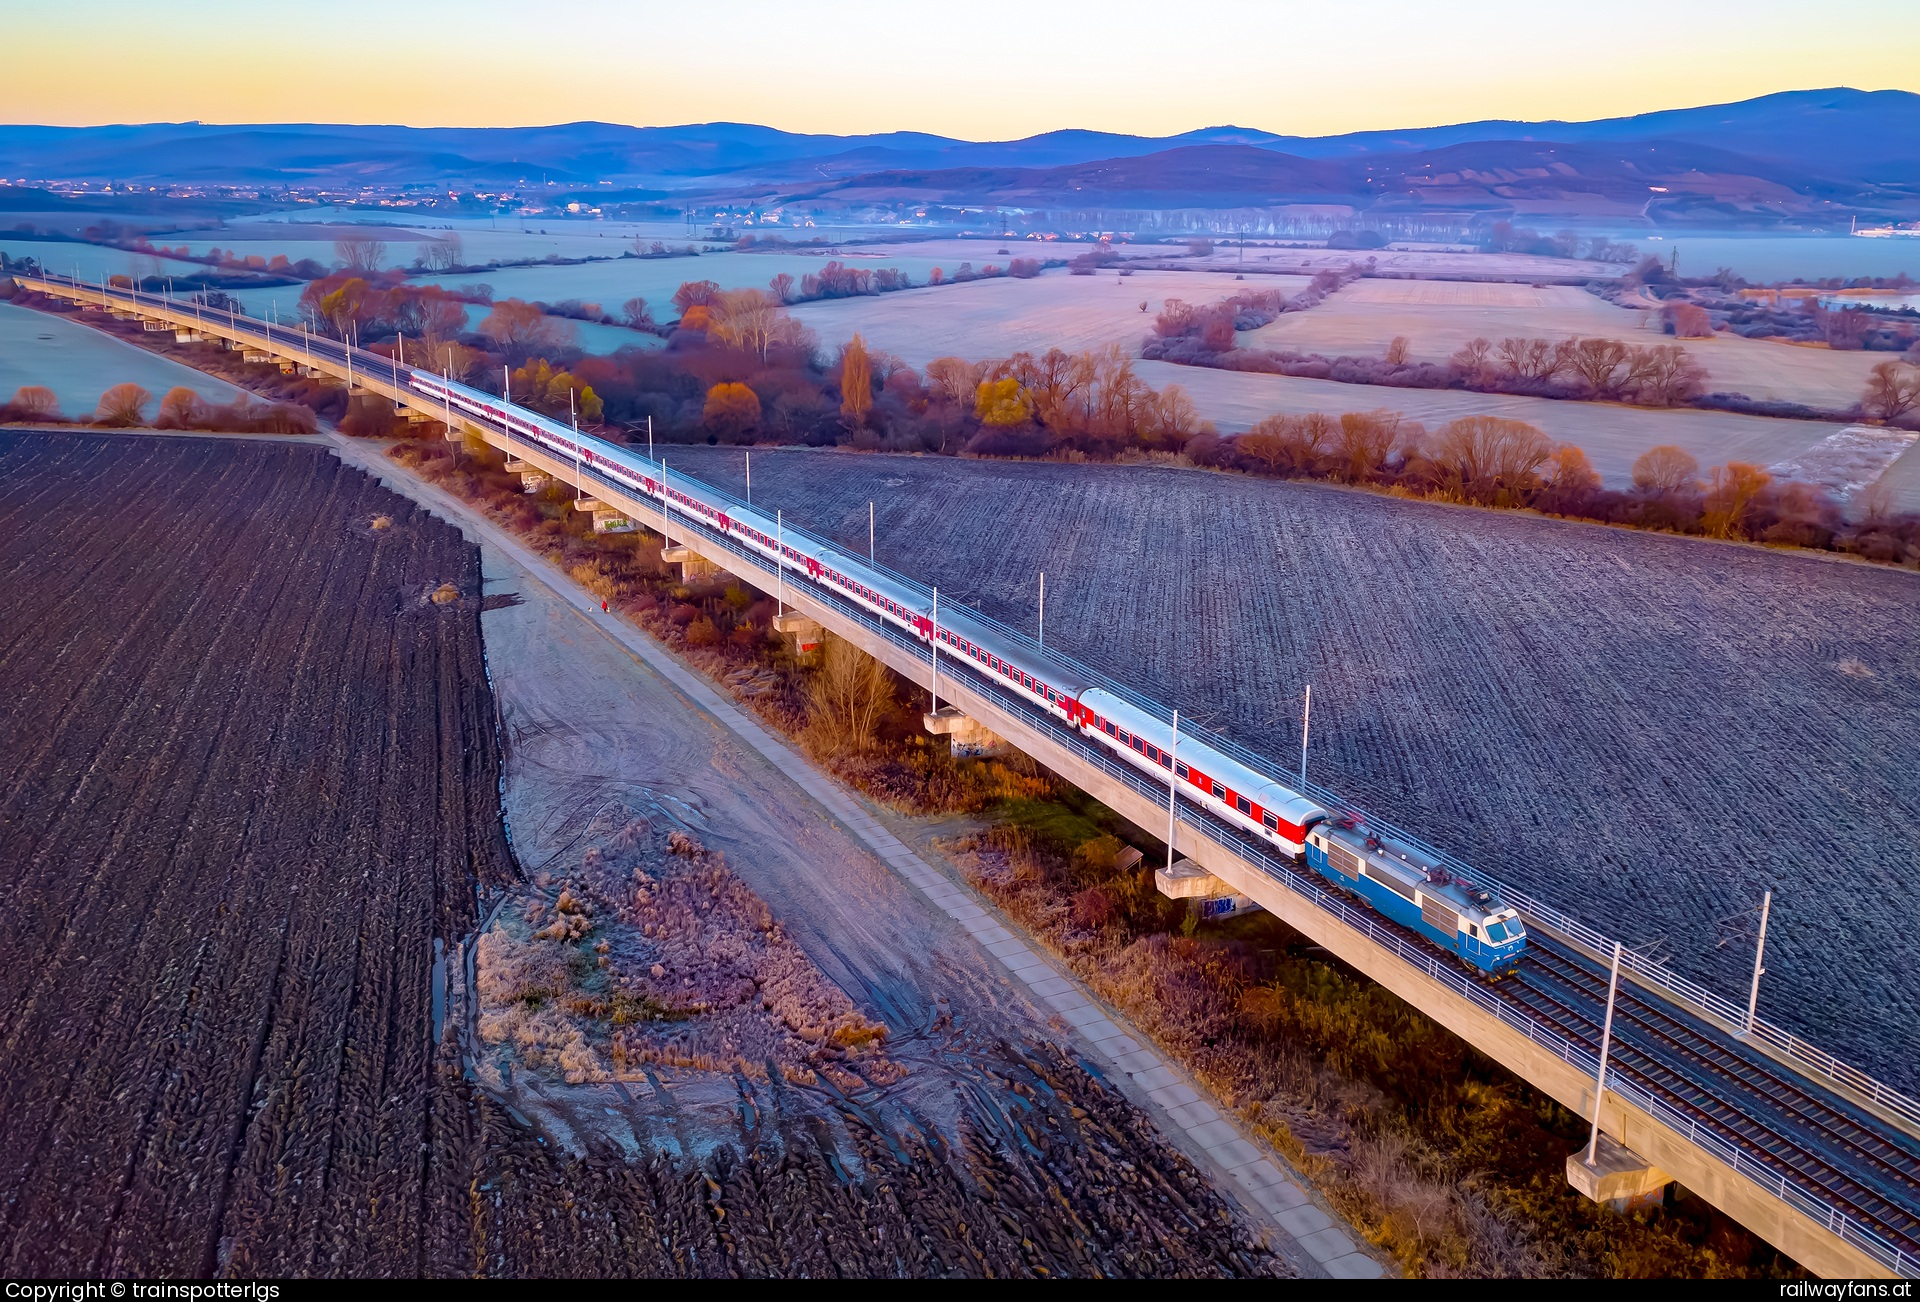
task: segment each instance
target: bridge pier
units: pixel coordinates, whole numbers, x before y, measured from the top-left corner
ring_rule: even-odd
[[[936,711],[923,714],[923,724],[930,734],[948,737],[951,753],[957,757],[974,756],[988,754],[1005,745],[1004,740],[975,719],[968,717],[954,706],[942,706]]]
[[[1603,1133],[1599,1136],[1594,1167],[1586,1166],[1584,1150],[1567,1156],[1565,1169],[1569,1184],[1591,1200],[1622,1212],[1663,1201],[1667,1187],[1673,1182],[1672,1177]]]
[[[661,555],[663,562],[680,565],[683,583],[707,580],[725,572],[717,565],[701,556],[689,547],[682,545],[663,548]]]
[[[1166,898],[1193,901],[1203,919],[1216,919],[1259,909],[1260,905],[1247,896],[1238,892],[1192,859],[1178,859],[1171,868],[1157,868],[1154,873],[1156,889]]]
[[[593,498],[580,498],[573,503],[574,509],[587,512],[592,516],[594,531],[600,534],[618,534],[635,532],[638,526],[623,510]],[[523,483],[532,476],[523,475]],[[539,475],[543,482],[544,487],[545,475]],[[525,491],[536,491],[530,487]]]
[[[510,473],[519,475],[523,485],[523,492],[527,494],[535,494],[546,488],[552,481],[551,477],[543,471],[516,457],[509,456],[505,468]]]
[[[818,621],[798,611],[789,611],[774,618],[773,627],[775,631],[792,639],[796,653],[801,654],[811,653],[820,647],[824,639],[824,629]]]

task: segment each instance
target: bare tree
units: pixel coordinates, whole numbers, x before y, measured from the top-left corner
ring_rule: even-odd
[[[1322,413],[1310,413],[1305,415],[1275,415],[1263,419],[1235,442],[1238,449],[1272,473],[1292,473],[1315,470],[1322,454],[1330,443],[1335,425],[1332,419]]]
[[[573,345],[577,332],[571,323],[547,316],[533,305],[517,299],[507,299],[493,305],[489,315],[480,323],[480,331],[495,341],[511,363],[519,364],[536,355],[548,355]]]
[[[1554,491],[1565,494],[1578,494],[1592,492],[1600,487],[1602,481],[1582,448],[1567,442],[1556,448],[1550,461],[1543,467],[1548,485]]]
[[[880,722],[895,703],[893,685],[888,672],[880,663],[841,638],[829,635],[821,652],[818,668],[809,676],[805,689],[808,711],[807,739],[816,751],[830,756],[864,752],[872,746]]]
[[[1627,383],[1631,353],[1627,346],[1619,341],[1584,337],[1574,342],[1568,354],[1568,366],[1589,392],[1597,396],[1611,396],[1617,394]]]
[[[780,320],[786,315],[784,309],[768,294],[755,288],[723,292],[711,306],[709,337],[718,343],[751,352],[764,361],[777,333]]]
[[[58,413],[58,399],[53,390],[44,386],[31,385],[18,388],[10,404],[13,411],[17,416],[28,420],[55,418]]]
[[[449,231],[446,235],[429,241],[424,252],[424,260],[428,270],[445,271],[462,264],[464,260],[462,237],[456,232]]]
[[[1634,389],[1641,401],[1652,405],[1669,406],[1684,402],[1698,394],[1704,386],[1708,373],[1680,345],[1659,345],[1633,351],[1625,384]]]
[[[1506,337],[1496,347],[1496,354],[1509,373],[1518,378],[1531,379],[1551,379],[1569,366],[1570,358],[1570,346],[1564,342],[1559,343],[1541,338]]]
[[[1705,502],[1703,521],[1710,535],[1727,539],[1742,530],[1748,508],[1754,498],[1772,482],[1770,475],[1758,466],[1740,462],[1731,462],[1711,469]]]
[[[985,365],[955,357],[941,357],[927,363],[925,370],[928,385],[940,398],[957,405],[972,404],[978,386],[985,374]]]
[[[1872,368],[1861,405],[1868,416],[1883,421],[1892,422],[1920,406],[1920,367],[1896,361],[1883,361]]]
[[[1483,382],[1492,369],[1491,357],[1493,346],[1486,337],[1476,337],[1460,347],[1450,358],[1450,364],[1464,375],[1470,382],[1477,383]]]
[[[1408,362],[1410,354],[1410,340],[1404,336],[1395,336],[1390,342],[1385,351],[1384,360],[1388,365],[1401,366]]]
[[[1524,422],[1488,416],[1458,418],[1442,428],[1427,453],[1449,483],[1468,494],[1480,496],[1502,489],[1527,489],[1537,484],[1538,471],[1554,454],[1554,447],[1539,429]]]
[[[365,275],[378,270],[387,250],[386,244],[378,239],[362,235],[335,240],[334,250],[346,270],[358,275]]]
[[[137,426],[144,422],[146,405],[153,397],[148,391],[135,383],[121,383],[111,387],[102,394],[94,419],[97,424],[122,427]]]
[[[842,395],[841,412],[844,420],[851,426],[861,424],[872,405],[872,369],[869,355],[861,335],[856,333],[842,350],[839,383]]]
[[[636,296],[625,301],[622,306],[623,317],[627,325],[635,329],[644,330],[652,329],[656,323],[645,298]]]
[[[1335,433],[1335,451],[1342,464],[1343,475],[1349,482],[1362,483],[1370,479],[1384,464],[1399,436],[1402,418],[1399,413],[1377,410],[1369,412],[1341,414]]]
[[[1671,445],[1661,445],[1648,450],[1636,460],[1631,471],[1634,485],[1640,492],[1660,494],[1677,493],[1697,489],[1699,468],[1698,460],[1681,448]]]

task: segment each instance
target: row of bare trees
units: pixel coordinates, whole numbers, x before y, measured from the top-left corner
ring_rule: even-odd
[[[1570,385],[1588,397],[1618,400],[1630,398],[1645,405],[1668,406],[1684,403],[1701,392],[1708,374],[1679,344],[1631,346],[1620,341],[1595,337],[1562,339],[1506,337],[1496,343],[1479,336],[1458,349],[1448,360],[1469,387],[1480,387],[1497,378]]]
[[[1490,416],[1463,417],[1432,431],[1389,410],[1339,414],[1312,413],[1271,416],[1212,452],[1206,460],[1263,474],[1373,484],[1423,496],[1502,507],[1532,507],[1558,514],[1646,528],[1850,551],[1882,560],[1920,560],[1920,516],[1894,516],[1890,494],[1880,489],[1863,495],[1859,520],[1849,523],[1823,488],[1798,482],[1778,482],[1762,467],[1731,459],[1704,472],[1695,456],[1672,444],[1652,448],[1633,463],[1631,491],[1606,490],[1582,448],[1554,442],[1530,423]]]
[[[293,403],[264,403],[249,394],[240,393],[229,403],[213,403],[189,387],[178,386],[166,392],[151,423],[151,428],[263,433],[311,433],[316,426],[313,411]],[[92,414],[82,421],[95,426],[121,429],[147,427],[152,394],[138,383],[124,382],[109,387],[101,395]],[[0,420],[21,423],[64,422],[57,396],[52,389],[38,385],[20,387],[10,401],[0,405]]]

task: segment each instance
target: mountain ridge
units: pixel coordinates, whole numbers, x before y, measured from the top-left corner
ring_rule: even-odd
[[[1894,212],[1920,205],[1920,93],[1832,88],[1781,92],[1740,101],[1580,122],[1488,121],[1309,138],[1225,124],[1156,138],[1069,127],[1010,141],[973,142],[922,132],[815,135],[736,121],[641,128],[597,121],[505,128],[312,124],[147,123],[92,127],[0,126],[0,176],[48,181],[506,189],[527,185],[644,187],[692,197],[970,203],[1071,202],[1080,197],[1188,208],[1331,199],[1485,207],[1531,201],[1578,208],[1583,193],[1610,211],[1677,192],[1710,203],[1781,204],[1802,215],[1830,205]],[[1453,183],[1417,180],[1423,173],[1454,175]],[[1196,157],[1191,150],[1239,151]]]

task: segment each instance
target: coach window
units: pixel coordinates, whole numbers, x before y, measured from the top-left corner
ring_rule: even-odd
[[[1244,815],[1251,816],[1252,810],[1251,802],[1246,797],[1236,797],[1235,803],[1238,810]]]
[[[1211,789],[1212,793],[1216,799],[1226,800],[1227,794],[1226,790],[1219,782],[1215,781],[1211,783]]]
[[[1177,777],[1181,779],[1189,779],[1190,773],[1188,766],[1183,762],[1177,762],[1175,766]]]
[[[1266,827],[1271,831],[1277,831],[1278,823],[1277,816],[1271,811],[1265,811],[1263,815],[1263,821]]]

